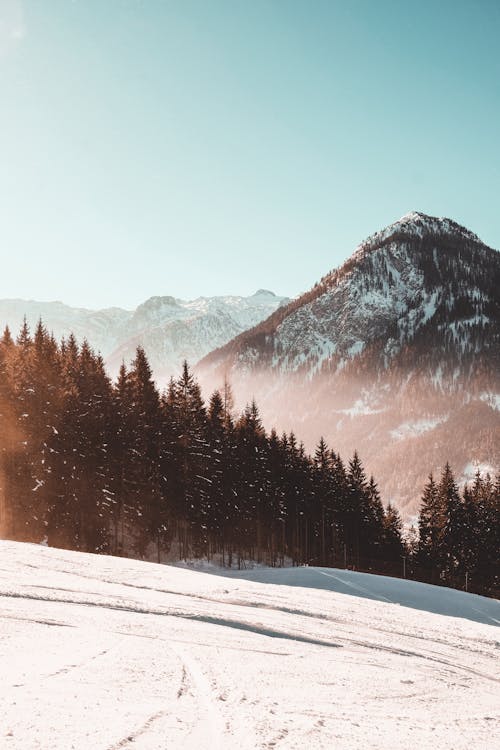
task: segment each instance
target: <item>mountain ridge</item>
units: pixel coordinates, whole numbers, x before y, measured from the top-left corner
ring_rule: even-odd
[[[428,215],[421,212],[411,211],[387,227],[372,234],[358,245],[352,254],[338,268],[334,268],[326,274],[310,289],[276,310],[270,317],[257,324],[254,328],[244,332],[221,348],[222,352],[234,350],[236,344],[248,338],[270,333],[275,326],[280,324],[291,313],[303,305],[311,302],[341,282],[357,263],[368,255],[387,246],[402,236],[406,239],[414,239],[418,235],[423,241],[424,235],[423,229],[427,229],[426,235],[437,234],[436,227],[447,230],[444,234],[457,236],[489,253],[499,255],[498,251],[484,244],[476,234],[451,219],[434,217]],[[205,357],[206,362],[210,362],[220,349],[216,349]]]
[[[214,297],[199,297],[193,300],[184,300],[168,295],[151,297],[132,310],[113,307],[96,310],[72,307],[61,302],[39,302],[35,300],[5,299],[0,301],[0,324],[9,326],[15,335],[25,316],[32,329],[41,317],[47,329],[59,339],[73,333],[79,341],[87,339],[92,347],[101,352],[111,375],[116,375],[122,361],[128,362],[133,358],[137,345],[143,346],[151,360],[157,378],[161,383],[177,373],[184,358],[195,362],[212,348],[212,341],[220,345],[267,316],[279,305],[288,300],[265,290],[260,290],[247,297],[229,295]]]

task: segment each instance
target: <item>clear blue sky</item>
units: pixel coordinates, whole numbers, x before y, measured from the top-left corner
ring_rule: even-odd
[[[496,0],[273,0],[0,0],[0,246],[3,260],[0,297],[27,297],[95,307],[114,305],[132,307],[155,293],[187,297],[228,293],[248,294],[263,286],[291,296],[301,292],[350,255],[360,240],[412,209],[452,217],[478,233],[484,241],[500,249],[500,2]]]

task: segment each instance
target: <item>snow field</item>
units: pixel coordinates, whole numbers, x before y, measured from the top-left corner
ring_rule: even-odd
[[[307,748],[419,748],[488,749],[500,746],[499,716],[500,694],[499,658],[500,652],[500,602],[412,582],[326,569],[261,569],[224,576],[103,556],[96,556],[10,542],[0,542],[0,655],[3,678],[0,685],[0,747],[10,750],[85,750],[152,749]]]

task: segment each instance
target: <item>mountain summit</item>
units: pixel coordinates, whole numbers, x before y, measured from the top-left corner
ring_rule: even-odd
[[[281,429],[296,429],[310,444],[322,434],[329,439],[333,448],[344,453],[358,448],[387,496],[411,506],[429,470],[449,460],[464,474],[476,465],[498,466],[499,425],[500,389],[500,254],[482,243],[477,235],[448,218],[437,218],[413,211],[361,243],[350,258],[338,269],[329,273],[308,292],[277,310],[266,320],[203,359],[198,368],[202,380],[212,385],[228,374],[241,400],[256,396],[267,422]],[[400,485],[393,463],[406,455],[411,463],[406,486]]]
[[[381,246],[398,238],[404,237],[409,239],[418,237],[422,238],[430,236],[454,236],[458,239],[465,239],[482,244],[478,236],[469,230],[450,219],[434,217],[418,211],[411,211],[389,226],[366,239],[361,245],[359,249],[370,249]]]

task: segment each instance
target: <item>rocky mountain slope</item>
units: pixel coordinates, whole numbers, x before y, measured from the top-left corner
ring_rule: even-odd
[[[462,478],[479,467],[495,469],[500,463],[500,254],[482,243],[476,235],[454,222],[413,212],[364,241],[342,267],[326,275],[312,290],[273,313],[269,318],[203,359],[197,370],[205,386],[212,387],[228,375],[240,402],[255,396],[262,409],[266,423],[285,430],[294,429],[311,448],[321,433],[343,455],[358,449],[368,469],[376,475],[385,499],[394,499],[411,512],[415,505],[428,472],[449,460]]]
[[[266,290],[260,290],[250,297],[231,296],[203,297],[190,301],[181,300],[170,296],[152,297],[133,311],[112,308],[96,311],[71,307],[60,302],[43,302],[20,300],[0,300],[0,326],[8,324],[14,334],[18,331],[25,314],[32,329],[40,318],[58,339],[73,332],[79,341],[86,338],[94,348],[102,353],[111,374],[116,374],[123,360],[127,363],[133,358],[136,347],[140,345],[145,348],[159,382],[164,382],[173,374],[177,374],[183,359],[194,362],[204,355],[265,318],[287,300]]]

